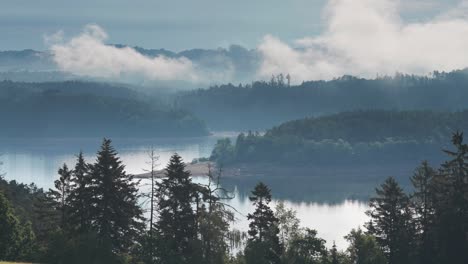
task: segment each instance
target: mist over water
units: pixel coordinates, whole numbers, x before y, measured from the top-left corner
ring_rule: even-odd
[[[64,162],[71,168],[75,163],[75,153],[83,150],[87,162],[94,162],[95,154],[101,142],[101,138],[75,139],[56,138],[54,139],[1,139],[0,146],[3,152],[0,159],[3,163],[1,170],[5,175],[5,179],[26,183],[34,182],[40,187],[47,189],[53,187],[53,183],[58,177],[57,170]],[[286,178],[276,181],[264,179],[271,186],[274,199],[271,206],[275,206],[280,201],[284,201],[286,206],[296,210],[302,226],[318,230],[319,236],[327,240],[329,247],[335,241],[338,247],[344,249],[347,244],[343,237],[352,229],[362,225],[366,219],[364,212],[368,209],[366,202],[362,200],[353,200],[337,198],[333,193],[315,193],[314,186],[314,181],[301,182],[301,186],[310,186],[308,190],[301,189],[302,194],[299,199],[296,195],[298,191],[293,190],[297,185]],[[232,136],[236,133],[217,133],[208,137],[176,139],[114,139],[113,143],[126,167],[127,172],[133,174],[144,173],[147,166],[148,157],[147,152],[149,146],[153,145],[159,157],[158,165],[160,169],[164,168],[172,154],[176,152],[182,156],[186,162],[191,162],[194,158],[208,157],[217,139],[227,136]],[[229,206],[236,207],[234,228],[244,231],[248,230],[247,214],[253,212],[254,208],[248,198],[251,190],[258,180],[248,180],[224,179],[224,187],[233,192],[235,198],[228,201]],[[148,180],[142,180],[140,189],[143,193],[148,190]],[[207,180],[202,177],[194,177],[195,182],[203,183]],[[340,187],[336,186],[336,190],[342,191]],[[292,184],[283,184],[288,181]]]

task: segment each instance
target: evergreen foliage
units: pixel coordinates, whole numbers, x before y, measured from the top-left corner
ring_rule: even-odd
[[[414,175],[410,178],[414,188],[414,192],[411,196],[411,206],[414,214],[413,219],[414,219],[416,232],[418,243],[418,250],[417,254],[419,263],[428,263],[426,264],[436,263],[437,257],[435,254],[436,250],[435,235],[435,217],[436,189],[435,179],[437,174],[436,170],[429,166],[428,161],[423,161],[421,165],[416,169]]]
[[[201,252],[199,252],[200,243],[197,236],[197,216],[194,210],[194,202],[197,195],[197,189],[191,180],[190,173],[185,169],[185,165],[179,155],[174,154],[171,158],[166,168],[166,177],[161,182],[157,184],[159,198],[157,202],[157,209],[159,213],[159,218],[155,225],[155,230],[157,234],[157,254],[159,263],[169,264],[184,263],[198,263],[201,259]]]
[[[221,170],[216,176],[210,168],[207,177],[208,184],[195,184],[181,157],[176,154],[171,157],[164,178],[156,180],[154,203],[154,225],[148,228],[143,222],[143,209],[139,204],[138,181],[126,174],[124,165],[109,140],[105,139],[93,164],[87,164],[81,152],[72,171],[64,164],[59,170],[59,177],[55,184],[55,189],[45,192],[32,185],[19,184],[14,181],[7,182],[0,176],[0,260],[15,261],[25,261],[55,264],[70,263],[74,264],[85,263],[98,264],[117,263],[160,264],[199,263],[218,264],[282,263],[327,264],[415,264],[446,263],[463,264],[468,263],[468,145],[463,142],[463,133],[455,133],[452,138],[453,150],[444,150],[449,159],[438,170],[433,168],[424,160],[411,177],[413,191],[407,195],[394,178],[390,177],[376,189],[375,197],[370,200],[366,230],[354,229],[345,238],[349,243],[347,250],[340,252],[335,245],[327,250],[325,241],[318,236],[316,230],[302,227],[294,212],[278,202],[275,212],[271,208],[272,197],[270,188],[263,183],[257,183],[249,199],[256,209],[246,216],[250,222],[247,240],[243,233],[232,229],[231,222],[236,219],[223,200],[232,198],[220,183]],[[240,246],[233,250],[233,245]]]
[[[89,165],[85,162],[84,157],[82,152],[80,152],[77,157],[77,161],[71,176],[71,191],[67,201],[70,207],[69,209],[68,224],[78,233],[86,233],[89,231],[91,224],[91,206],[93,202],[92,183],[92,179],[90,174]]]
[[[116,252],[126,252],[132,247],[143,228],[143,221],[142,210],[138,204],[137,182],[129,175],[125,174],[125,168],[116,151],[111,145],[111,140],[104,138],[101,148],[98,152],[96,162],[90,166],[91,182],[91,190],[93,194],[91,225],[93,229],[102,243]]]
[[[412,217],[409,206],[409,198],[393,177],[388,177],[381,187],[376,189],[376,196],[370,200],[370,209],[367,213],[371,220],[366,224],[367,231],[376,237],[377,242],[379,243],[387,257],[389,264],[397,264],[412,263],[412,249],[414,233],[412,225]]]
[[[60,175],[59,179],[54,182],[55,189],[49,190],[49,195],[52,197],[56,204],[57,208],[60,213],[60,225],[63,230],[66,225],[68,220],[67,215],[68,217],[69,204],[67,200],[70,194],[71,186],[70,182],[71,178],[72,171],[69,170],[67,165],[63,163],[63,166],[58,170],[58,174]]]
[[[440,172],[435,179],[436,184],[435,199],[435,227],[433,228],[437,233],[437,251],[439,254],[438,262],[448,262],[456,264],[468,263],[468,145],[464,143],[463,133],[456,132],[451,139],[455,149],[454,151],[447,150],[443,151],[448,155],[449,160],[442,165]]]
[[[272,198],[270,189],[264,183],[260,182],[255,187],[249,199],[256,208],[252,214],[248,214],[247,219],[251,221],[249,224],[249,239],[246,246],[245,253],[247,263],[280,263],[280,259],[282,252],[282,247],[279,241],[279,235],[278,221],[269,205]]]

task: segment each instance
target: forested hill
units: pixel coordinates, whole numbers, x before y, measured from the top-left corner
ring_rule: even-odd
[[[178,103],[182,106],[206,121],[211,128],[218,129],[241,129],[263,130],[282,122],[312,116],[358,110],[380,109],[393,110],[423,110],[456,111],[466,108],[466,98],[468,98],[468,70],[446,73],[434,72],[431,77],[422,77],[398,74],[393,77],[383,77],[369,80],[347,76],[329,81],[315,81],[305,82],[299,85],[289,85],[286,76],[278,76],[267,82],[255,82],[251,84],[237,86],[229,84],[184,93],[179,96]]]
[[[442,153],[438,151],[448,144],[445,140],[453,133],[457,131],[468,131],[468,111],[456,112],[408,111],[393,111],[374,110],[366,111],[347,112],[315,118],[310,118],[287,122],[269,130],[263,135],[256,133],[240,134],[234,144],[228,139],[220,140],[213,151],[211,159],[224,164],[268,162],[286,164],[305,164],[309,165],[326,164],[382,164],[390,162],[417,162],[426,158],[438,160]]]
[[[87,82],[28,83],[27,83],[20,83],[5,81],[0,83],[0,118],[1,122],[0,137],[49,137],[60,136],[71,137],[136,136],[198,136],[207,134],[206,127],[202,121],[185,111],[171,107],[154,99],[143,100],[141,95],[134,91],[122,86]]]
[[[266,132],[266,137],[272,137],[276,138],[287,137],[296,137],[305,140],[343,140],[354,143],[359,142],[368,142],[383,141],[388,139],[399,140],[415,140],[419,141],[428,140],[433,140],[437,141],[444,140],[457,130],[464,131],[468,131],[468,111],[456,112],[451,113],[445,112],[421,111],[394,111],[377,110],[373,111],[364,111],[346,112],[314,118],[301,119],[287,122],[271,129]]]

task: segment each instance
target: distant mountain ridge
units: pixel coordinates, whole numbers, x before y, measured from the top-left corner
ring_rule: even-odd
[[[251,81],[260,63],[260,56],[257,50],[250,50],[238,45],[232,45],[227,48],[209,49],[192,49],[176,52],[164,49],[148,49],[140,47],[130,47],[143,55],[152,58],[152,57],[163,56],[169,58],[180,58],[184,57],[190,60],[196,65],[203,70],[210,71],[214,70],[221,71],[229,71],[233,73],[233,80],[240,82]],[[0,74],[0,80],[30,81],[22,75],[20,78],[12,73],[21,72],[25,75],[29,72],[40,71],[52,72],[61,70],[54,61],[53,56],[50,51],[40,51],[28,49],[22,50],[0,51]],[[110,44],[110,46],[114,46],[118,48],[124,48],[130,46],[119,44]],[[67,80],[63,76],[57,80]]]

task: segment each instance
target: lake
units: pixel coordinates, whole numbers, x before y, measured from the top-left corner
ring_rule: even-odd
[[[267,176],[251,177],[242,180],[232,179],[225,179],[222,184],[227,188],[234,191],[235,197],[228,203],[237,209],[235,228],[245,231],[249,228],[246,215],[254,210],[248,199],[248,195],[253,186],[260,180],[265,181],[271,188],[274,199],[273,206],[279,201],[284,201],[287,206],[296,210],[302,226],[318,230],[319,236],[327,240],[328,247],[332,245],[334,240],[340,249],[346,249],[346,242],[343,237],[353,228],[361,226],[366,220],[365,212],[368,208],[363,195],[359,196],[362,192],[371,193],[378,179],[368,180],[364,184],[346,181],[339,183],[331,178],[328,182],[321,173],[315,175],[290,178],[286,176],[271,178]],[[35,139],[0,139],[0,159],[3,163],[1,170],[7,179],[26,183],[35,182],[39,187],[50,188],[57,177],[57,170],[63,163],[67,163],[70,167],[74,167],[75,155],[82,149],[88,162],[94,161],[96,152],[101,144],[102,138],[56,138],[52,139],[42,138]],[[113,139],[113,144],[119,153],[125,165],[128,173],[137,174],[143,173],[146,168],[148,159],[147,150],[152,145],[159,156],[159,167],[163,168],[172,154],[176,152],[183,157],[186,162],[191,162],[194,158],[208,157],[214,145],[219,138],[226,137],[234,137],[236,133],[227,133],[215,133],[209,137],[174,139],[175,138]],[[204,181],[204,179],[196,177],[195,181]],[[332,177],[327,174],[326,178]]]

